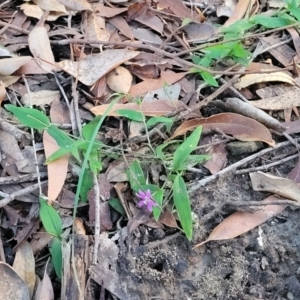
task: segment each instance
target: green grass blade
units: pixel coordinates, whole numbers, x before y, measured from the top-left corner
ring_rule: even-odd
[[[50,249],[49,248],[52,259],[52,262],[57,276],[60,280],[62,276],[62,247],[61,240],[57,239],[59,238],[54,238],[51,248]]]

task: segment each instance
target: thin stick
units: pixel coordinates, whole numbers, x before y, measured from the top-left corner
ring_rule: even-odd
[[[94,173],[93,175],[93,182],[95,194],[94,198],[95,208],[95,229],[94,238],[93,257],[92,264],[97,264],[98,252],[98,250],[100,242],[100,213],[101,209],[100,198],[100,192],[98,180],[97,176]]]
[[[194,186],[190,186],[188,190],[189,193],[195,191],[201,187],[212,181],[229,172],[235,171],[237,168],[267,153],[269,153],[275,150],[293,143],[290,142],[292,141],[286,141],[276,145],[272,148],[268,148],[261,151],[245,158],[223,169],[217,173],[213,175],[207,177],[197,182]],[[300,141],[299,137],[296,141]]]

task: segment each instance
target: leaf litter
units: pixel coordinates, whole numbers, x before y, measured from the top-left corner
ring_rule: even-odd
[[[2,236],[2,245],[14,251],[16,274],[6,263],[2,264],[3,283],[8,278],[18,288],[9,290],[12,299],[22,292],[23,299],[52,299],[59,294],[65,299],[82,298],[84,290],[88,290],[88,299],[94,299],[101,285],[101,299],[106,299],[104,290],[121,299],[143,299],[160,296],[166,298],[172,294],[179,299],[183,284],[182,278],[195,280],[200,288],[185,288],[187,295],[215,299],[219,298],[246,299],[249,295],[271,299],[278,293],[282,297],[291,292],[276,282],[277,290],[270,292],[263,288],[261,295],[254,295],[249,286],[265,286],[256,278],[244,285],[235,282],[235,269],[245,270],[254,261],[246,247],[247,239],[251,240],[250,248],[256,249],[254,228],[261,225],[259,232],[280,244],[281,224],[276,222],[279,233],[271,230],[267,220],[283,212],[288,224],[297,224],[294,210],[285,209],[288,205],[297,207],[299,163],[289,158],[296,156],[292,144],[281,147],[283,136],[292,142],[298,129],[298,68],[299,35],[292,26],[283,33],[283,27],[299,21],[298,1],[288,1],[279,6],[271,0],[269,5],[277,9],[268,11],[264,2],[259,12],[257,1],[214,1],[210,4],[163,0],[135,2],[119,1],[92,4],[84,0],[36,0],[17,6],[9,1],[4,3],[1,13],[0,99],[5,105],[10,101],[15,105],[36,108],[22,114],[21,120],[26,125],[37,126],[33,132],[34,148],[27,130],[10,113],[9,106],[1,109],[1,119],[10,124],[10,129],[1,124],[1,178],[10,185],[0,183],[1,199],[0,206],[5,208],[1,223],[6,231]],[[218,265],[209,266],[201,276],[191,278],[183,272],[192,268],[193,257],[185,250],[205,244],[212,249]],[[250,178],[228,173],[231,165],[241,167],[246,159],[253,160],[253,169],[264,167],[271,173],[249,173],[253,186],[249,187]],[[230,279],[221,276],[237,256],[227,257],[222,250],[242,247],[245,266],[230,266]],[[152,197],[159,205],[155,206],[152,214],[137,207],[140,192]],[[223,292],[215,284],[228,280],[232,290]],[[48,196],[48,202],[43,202],[42,224],[39,219],[39,199]],[[96,260],[89,277],[86,272],[91,266],[88,257],[91,250]],[[203,179],[207,188],[200,188],[189,197],[189,186],[200,186]],[[286,230],[284,238],[290,242],[299,231]],[[193,140],[193,133],[202,126],[201,142]],[[249,141],[262,142],[264,149],[251,148]],[[10,255],[3,252],[0,245],[1,260],[11,263]],[[227,144],[234,139],[241,141],[235,150]],[[276,264],[268,270],[270,277],[282,265]],[[162,285],[170,279],[177,283],[171,289]],[[78,176],[82,180],[79,203],[77,195]],[[176,234],[182,228],[191,243]],[[209,255],[203,247],[192,255]],[[70,263],[74,258],[78,268],[76,275]],[[62,284],[54,285],[54,281],[61,272]],[[285,178],[296,163],[292,172],[294,181]],[[36,184],[36,178],[45,176],[49,179]],[[93,132],[99,121],[103,122],[99,132]],[[83,165],[85,155],[90,150],[88,163]],[[263,30],[255,36],[253,25]],[[258,56],[253,54],[260,44],[262,48]],[[46,258],[50,253],[52,257],[48,268]],[[133,164],[134,176],[127,172]],[[97,287],[90,284],[90,277],[97,283]],[[87,142],[95,135],[95,144]],[[270,192],[281,196],[264,196]],[[175,149],[186,149],[180,155]],[[40,170],[40,175],[36,175],[36,164]],[[35,260],[43,262],[35,268]],[[52,227],[51,235],[44,231]],[[257,250],[270,253],[266,248]],[[47,157],[47,174],[44,164]],[[141,181],[136,184],[134,175]],[[274,30],[264,34],[270,27]],[[208,275],[216,277],[210,281]],[[202,267],[196,262],[197,270]],[[115,249],[113,255],[108,249]],[[154,288],[159,281],[159,289]]]

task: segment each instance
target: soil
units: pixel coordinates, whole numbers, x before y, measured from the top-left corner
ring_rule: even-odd
[[[234,211],[229,207],[219,209],[224,202],[263,200],[268,195],[253,191],[250,185],[249,175],[236,175],[231,174],[207,185],[192,195],[193,209],[199,220],[200,227],[195,228],[194,237],[191,243],[182,235],[177,237],[166,243],[162,242],[157,248],[148,249],[147,244],[135,248],[120,259],[118,271],[123,284],[125,283],[128,296],[131,300],[162,299],[236,300],[277,299],[300,299],[300,236],[299,213],[298,209],[286,208],[281,214],[243,235],[234,239],[221,241],[213,241],[193,250],[192,246],[205,239],[215,226]],[[152,237],[157,230],[147,228],[145,233]],[[214,216],[206,221],[205,216],[215,210]],[[280,166],[279,171],[287,173],[288,166]],[[260,243],[258,237],[262,238]]]

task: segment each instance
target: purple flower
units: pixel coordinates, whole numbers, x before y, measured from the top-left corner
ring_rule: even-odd
[[[140,200],[137,205],[139,206],[137,207],[147,206],[148,211],[152,212],[151,211],[153,210],[153,206],[158,206],[158,204],[153,200],[152,195],[150,190],[148,189],[149,190],[145,191],[140,190],[136,195]]]

